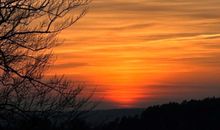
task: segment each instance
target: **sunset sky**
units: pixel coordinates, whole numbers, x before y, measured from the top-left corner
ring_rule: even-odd
[[[64,74],[74,80],[79,80],[84,81],[92,89],[96,88],[95,97],[101,101],[99,108],[117,108],[146,107],[149,105],[171,101],[180,101],[184,99],[199,98],[203,98],[213,96],[220,96],[220,0],[124,0],[93,0],[90,6],[88,13],[73,26],[59,35],[59,38],[65,39],[63,44],[54,50],[57,59],[53,68],[51,69],[52,73],[60,75]]]

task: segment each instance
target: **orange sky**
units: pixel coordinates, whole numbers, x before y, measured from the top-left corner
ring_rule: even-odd
[[[93,0],[88,13],[76,25],[61,33],[60,38],[65,40],[64,44],[55,49],[55,53],[57,60],[52,70],[54,74],[66,74],[74,79],[86,81],[87,83],[96,85],[96,97],[102,98],[104,102],[100,105],[102,108],[125,107],[144,107],[150,104],[159,103],[166,101],[174,101],[192,98],[200,98],[208,96],[220,96],[220,12],[220,0],[202,0],[198,1],[186,0],[117,0],[106,1],[102,0]]]

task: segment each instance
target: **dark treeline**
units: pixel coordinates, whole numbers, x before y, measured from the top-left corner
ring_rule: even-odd
[[[27,122],[20,120],[15,128],[10,127],[10,129],[19,130],[37,130],[41,129],[54,130],[218,130],[220,127],[220,98],[208,98],[203,100],[198,100],[184,101],[181,103],[170,103],[162,105],[153,106],[146,109],[139,115],[131,117],[125,117],[118,118],[113,121],[101,125],[95,126],[91,126],[93,125],[86,123],[83,119],[85,118],[80,118],[60,123],[55,123],[50,120],[42,120],[42,118],[35,118]],[[1,125],[0,130],[7,130],[7,126]]]
[[[202,100],[198,100],[184,101],[181,103],[171,103],[162,105],[154,106],[147,108],[140,116],[130,117],[124,117],[120,119],[116,119],[116,120],[102,126],[95,128],[95,130],[216,130],[220,128],[220,98],[209,98]]]

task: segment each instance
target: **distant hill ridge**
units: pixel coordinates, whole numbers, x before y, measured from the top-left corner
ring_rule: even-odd
[[[116,109],[102,110],[98,110],[92,111],[85,115],[86,120],[90,125],[94,125],[96,126],[98,125],[107,123],[116,119],[117,118],[128,117],[132,117],[138,115],[140,115],[144,110],[144,108],[134,108],[130,109]]]

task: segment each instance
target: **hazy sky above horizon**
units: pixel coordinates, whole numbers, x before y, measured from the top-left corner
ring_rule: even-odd
[[[102,0],[93,0],[90,6],[89,12],[72,27],[61,33],[59,37],[65,40],[64,44],[54,50],[57,60],[51,71],[57,74],[65,74],[73,79],[86,81],[86,83],[95,85],[96,91],[96,98],[102,99],[101,108],[130,107],[143,107],[153,103],[158,103],[166,101],[174,101],[183,99],[200,98],[210,96],[220,96],[220,5],[220,0],[201,0],[199,1],[191,0],[112,0],[108,1]]]

